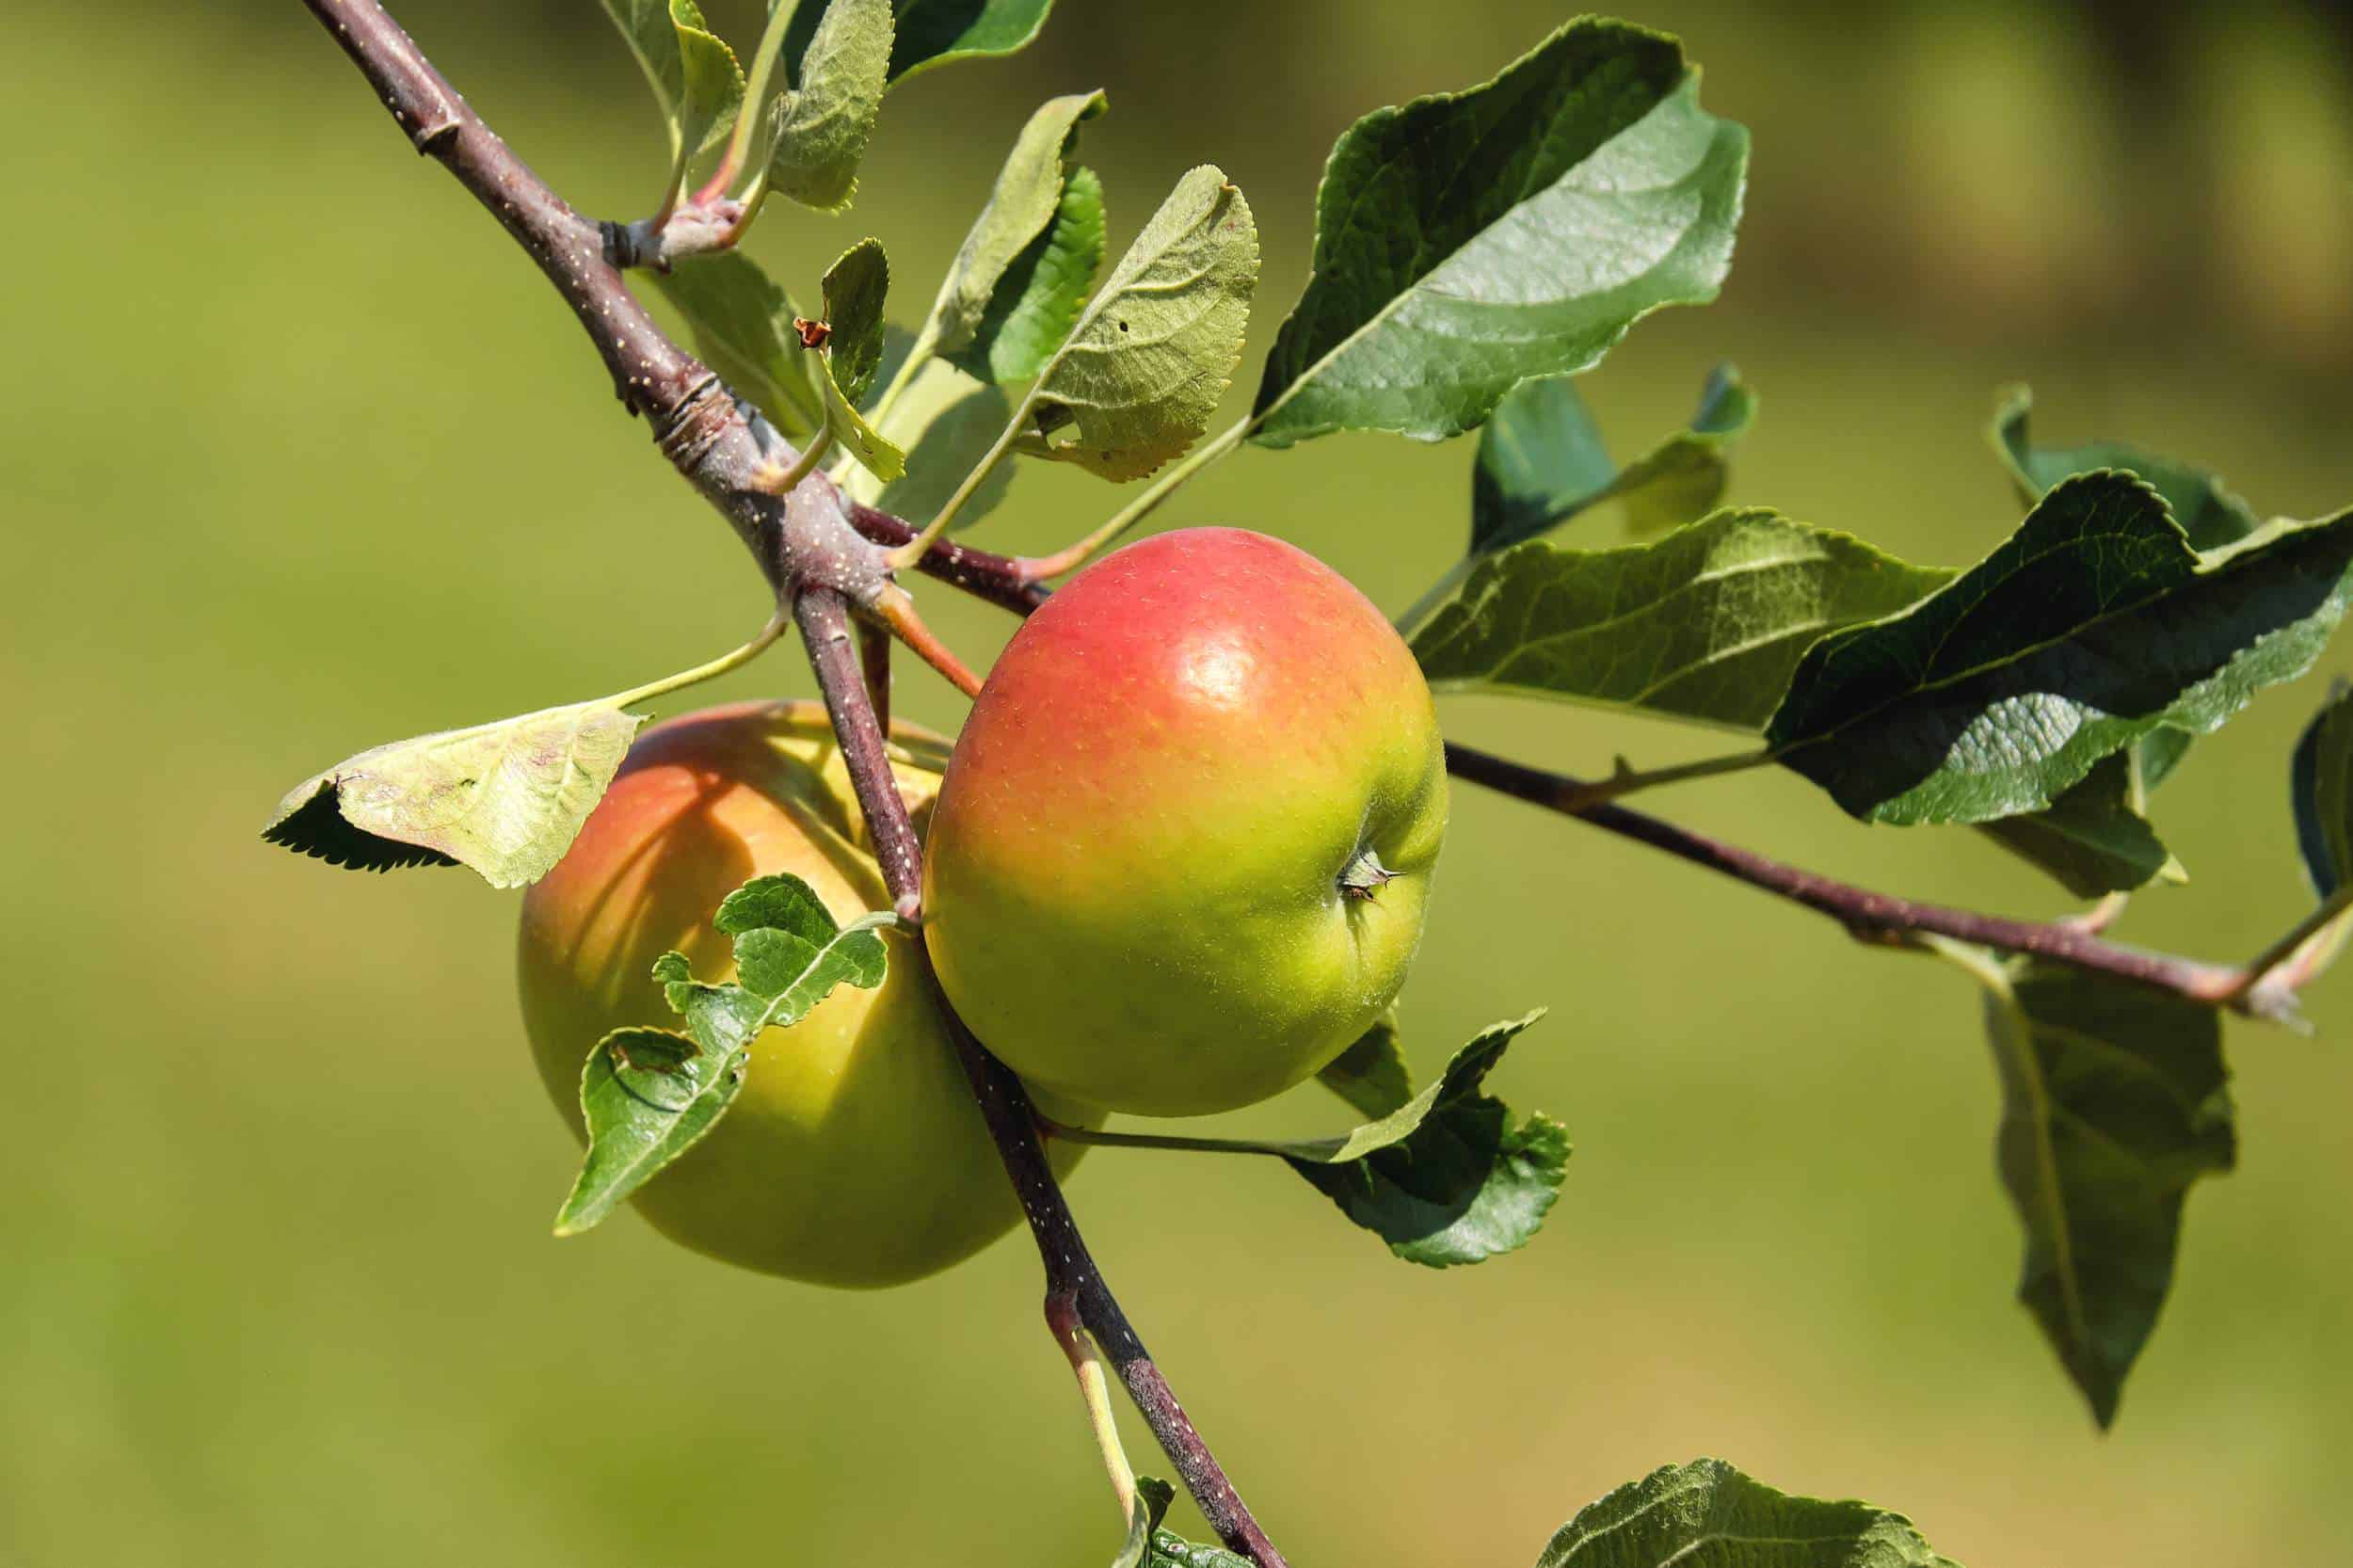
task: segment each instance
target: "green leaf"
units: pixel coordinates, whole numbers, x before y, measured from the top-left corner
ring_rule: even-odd
[[[1174,1499],[1174,1487],[1166,1481],[1147,1476],[1138,1476],[1135,1481],[1136,1490],[1131,1501],[1129,1527],[1122,1550],[1113,1561],[1112,1568],[1144,1568],[1150,1553],[1151,1538]]]
[[[1277,447],[1343,428],[1381,429],[1433,440],[1476,427],[1520,381],[1590,369],[1644,314],[1662,306],[1713,299],[1728,268],[1745,181],[1747,132],[1697,107],[1697,79],[1673,39],[1624,24],[1589,18],[1568,24],[1487,85],[1376,111],[1356,122],[1336,144],[1319,192],[1313,276],[1273,346],[1254,407],[1257,441]]]
[[[1434,690],[1510,692],[1642,712],[1752,731],[1771,715],[1802,655],[1823,635],[1898,611],[1950,579],[1945,570],[1911,566],[1847,535],[1795,521],[1768,509],[1721,511],[1652,543],[1578,552],[1535,539],[1469,564],[1467,576],[1412,635],[1411,645]]]
[[[2325,900],[2353,880],[2353,686],[2341,680],[2334,683],[2329,698],[2303,731],[2292,759],[2291,799],[2301,858],[2314,895]]]
[[[880,241],[869,237],[843,253],[826,272],[821,286],[829,335],[819,361],[819,385],[825,401],[827,424],[856,461],[885,483],[900,478],[905,471],[905,453],[870,425],[856,405],[874,379],[883,357],[885,337],[883,312],[888,286],[888,265]]]
[[[1100,91],[1052,98],[1032,114],[1003,164],[986,204],[972,225],[944,280],[922,337],[932,350],[953,357],[969,348],[1016,264],[1048,237],[1065,203],[1066,165],[1082,121],[1103,113],[1108,102]],[[1099,185],[1095,190],[1097,261],[1101,251]],[[1011,285],[1017,297],[1027,280]]]
[[[2069,476],[2106,468],[2136,473],[2159,493],[2195,548],[2202,552],[2224,548],[2256,533],[2263,525],[2252,510],[2211,472],[2121,442],[2098,441],[2069,448],[2037,448],[2027,436],[2032,392],[2022,386],[2009,389],[2002,396],[1989,437],[2009,470],[2021,501],[2031,507],[2049,489]]]
[[[601,0],[604,8],[623,36],[654,90],[664,120],[674,165],[680,173],[687,160],[717,142],[730,129],[744,94],[744,76],[732,50],[709,28],[694,0]]]
[[[1366,1117],[1384,1118],[1406,1106],[1414,1097],[1411,1072],[1403,1057],[1394,1010],[1376,1021],[1358,1040],[1319,1072],[1317,1080]]]
[[[1625,511],[1628,532],[1638,536],[1655,535],[1700,519],[1718,505],[1728,484],[1731,450],[1754,418],[1757,397],[1733,365],[1720,364],[1709,376],[1689,428],[1669,438],[1622,471],[1609,492]]]
[[[285,796],[264,832],[265,840],[352,869],[386,870],[408,865],[464,864],[499,888],[537,881],[563,856],[613,779],[642,720],[606,698],[460,729],[431,734],[372,748],[302,783]]]
[[[905,517],[925,518],[936,514],[966,475],[989,450],[1012,415],[1011,403],[1001,387],[977,381],[946,360],[927,360],[883,412],[869,416],[876,434],[906,454],[904,473],[888,483],[856,462],[834,477],[854,500]],[[1001,502],[1011,487],[1016,465],[999,464],[957,515],[960,526],[977,520]]]
[[[2048,807],[2110,753],[2162,726],[2202,734],[2217,728],[2265,686],[2297,676],[2312,664],[2343,616],[2353,562],[2353,510],[2321,522],[2279,521],[2228,551],[2201,557],[2153,490],[2129,474],[2106,472],[2067,479],[2048,493],[2011,537],[1983,561],[1907,612],[1828,636],[1808,651],[1767,732],[1784,762],[1824,787],[1854,816],[1891,823],[1982,822]]]
[[[1043,436],[1075,425],[1074,440],[1040,441],[1023,448],[1116,480],[1141,478],[1185,451],[1206,430],[1239,360],[1258,259],[1256,231],[1247,202],[1218,168],[1205,165],[1184,175],[1081,314],[1075,328],[1045,366],[1028,398],[1034,428]]]
[[[1052,223],[1011,264],[964,350],[952,356],[972,375],[1000,383],[1019,383],[1035,378],[1068,340],[1106,252],[1106,217],[1100,179],[1092,169],[1082,167],[1070,170]]]
[[[1956,1568],[1933,1551],[1907,1518],[1862,1502],[1822,1500],[1785,1495],[1747,1477],[1722,1460],[1704,1459],[1657,1471],[1642,1480],[1624,1485],[1583,1510],[1547,1544],[1536,1568]]]
[[[824,322],[830,330],[824,350],[837,388],[853,405],[863,400],[882,361],[885,337],[884,312],[889,282],[889,266],[881,242],[871,236],[858,242],[837,259],[822,279],[821,291]]]
[[[1513,1037],[1543,1015],[1541,1011],[1484,1030],[1454,1056],[1441,1079],[1391,1113],[1341,1138],[1272,1145],[1297,1172],[1334,1201],[1352,1221],[1380,1236],[1399,1257],[1435,1268],[1473,1263],[1519,1247],[1531,1238],[1557,1197],[1570,1150],[1563,1128],[1539,1112],[1513,1128],[1507,1106],[1483,1093],[1483,1081]]]
[[[1982,952],[1963,963],[1987,987],[1986,1018],[2005,1096],[1996,1161],[2026,1236],[2019,1293],[2105,1429],[2113,1419],[2123,1381],[2153,1330],[2171,1283],[2184,1198],[2198,1177],[2233,1169],[2235,1144],[2218,1016],[2212,1008],[2119,979],[2025,959],[2001,964]]]
[[[1540,536],[1597,501],[1616,480],[1619,468],[1609,456],[1599,429],[1571,376],[1550,376],[1526,381],[1502,399],[1481,432],[1473,471],[1471,555],[1489,553]]]
[[[857,170],[873,129],[887,83],[893,44],[891,0],[829,0],[799,56],[798,86],[775,99],[768,182],[773,190],[819,211],[838,211],[849,203],[856,190]]]
[[[2158,878],[2176,883],[2186,881],[2186,874],[2144,816],[2146,784],[2134,776],[2138,761],[2137,746],[2128,746],[2105,758],[2044,810],[1979,824],[1980,830],[2013,853],[2052,875],[2076,896],[2089,899],[2137,889]]]
[[[892,0],[897,30],[889,57],[888,79],[892,84],[934,67],[967,58],[1010,55],[1026,46],[1043,26],[1053,0]],[[786,38],[785,57],[801,61],[816,28],[815,8],[806,1],[792,18]]]
[[[636,1190],[704,1136],[733,1101],[744,1080],[750,1044],[764,1029],[795,1025],[840,984],[871,989],[882,984],[888,961],[878,930],[895,924],[895,916],[876,912],[840,928],[808,884],[788,873],[755,878],[729,895],[714,917],[715,928],[733,937],[738,979],[719,985],[696,982],[684,955],[672,951],[656,963],[652,976],[688,1025],[686,1036],[650,1028],[616,1031],[597,1044],[584,1069],[581,1104],[590,1141],[583,1167],[555,1224],[558,1236],[572,1236],[594,1226]]]
[[[738,394],[753,403],[792,442],[806,443],[824,424],[824,402],[811,371],[813,358],[802,348],[793,323],[800,312],[787,296],[753,261],[737,251],[728,251],[683,260],[668,273],[644,273],[687,324],[699,357]]]

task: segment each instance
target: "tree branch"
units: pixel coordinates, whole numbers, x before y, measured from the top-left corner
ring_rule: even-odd
[[[935,543],[917,565],[919,570],[1024,616],[1051,596],[1045,584],[1027,579],[1016,559],[944,540]],[[850,506],[851,522],[863,536],[880,546],[899,546],[910,542],[920,532],[915,525],[889,513],[853,501]]]
[[[753,479],[795,458],[779,435],[659,328],[604,258],[603,232],[560,200],[488,129],[376,0],[305,0],[354,61],[418,151],[440,160],[532,256],[589,333],[626,407],[648,419],[663,454],[728,519],[799,623],[894,903],[910,920],[920,913],[920,858],[849,628],[849,603],[870,604],[890,582],[871,532],[915,534],[884,513],[859,512],[820,473],[780,498],[759,490]],[[1106,1354],[1220,1539],[1264,1568],[1286,1568],[1179,1406],[1093,1263],[1039,1145],[1032,1105],[1017,1079],[987,1054],[942,1004],[968,1078],[1036,1239],[1048,1273],[1048,1302],[1069,1304]],[[1023,585],[1008,560],[942,543],[918,567],[1025,614],[1046,596]]]
[[[1039,1144],[1035,1111],[1019,1079],[988,1054],[936,990],[935,998],[1034,1238],[1047,1275],[1046,1310],[1049,1327],[1061,1340],[1070,1312],[1085,1326],[1115,1370],[1199,1507],[1225,1544],[1265,1568],[1287,1568],[1182,1409],[1096,1268]],[[920,854],[850,643],[846,606],[837,593],[815,587],[801,594],[794,607],[895,906],[911,919],[920,911]]]
[[[2277,1020],[2293,1016],[2292,988],[2250,983],[2245,969],[2134,949],[2105,941],[2075,921],[2034,922],[1990,916],[1872,891],[1789,865],[1622,807],[1593,800],[1593,786],[1583,780],[1529,767],[1450,742],[1445,748],[1451,775],[1586,822],[1761,888],[1833,919],[1861,941],[1904,947],[1914,933],[1929,933],[2114,976],[2198,1001]]]

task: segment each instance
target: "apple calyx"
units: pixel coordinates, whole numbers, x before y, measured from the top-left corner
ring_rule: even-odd
[[[1400,874],[1385,867],[1369,845],[1358,849],[1336,878],[1336,885],[1343,898],[1370,901],[1380,888]]]

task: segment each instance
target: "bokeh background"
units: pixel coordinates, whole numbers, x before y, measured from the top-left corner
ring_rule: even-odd
[[[878,1297],[789,1287],[684,1256],[629,1218],[566,1244],[547,1236],[575,1157],[526,1060],[508,975],[514,901],[454,872],[353,876],[263,847],[255,831],[291,781],[375,742],[614,690],[732,647],[764,608],[737,545],[654,459],[539,278],[440,170],[415,157],[300,7],[254,3],[18,8],[0,56],[0,163],[11,210],[0,404],[1,671],[12,698],[0,882],[13,1004],[0,1181],[0,1560],[29,1565],[1104,1561],[1117,1533],[1064,1368],[1038,1326],[1036,1262],[1018,1237],[937,1281]],[[2336,1560],[2343,1454],[2353,1446],[2352,989],[2318,993],[2312,1038],[2233,1026],[2244,1161],[2190,1200],[2178,1288],[2110,1437],[2099,1437],[2011,1293],[2019,1239],[1991,1166],[1996,1088],[1967,982],[1639,849],[1465,790],[1406,1020],[1425,1072],[1483,1021],[1549,1003],[1498,1081],[1570,1124],[1578,1150],[1547,1231],[1524,1254],[1445,1276],[1398,1263],[1286,1174],[1253,1162],[1098,1153],[1072,1185],[1094,1243],[1176,1385],[1296,1563],[1522,1564],[1579,1504],[1658,1464],[1716,1452],[1784,1486],[1897,1505],[1971,1565]],[[1713,360],[1736,359],[1767,398],[1734,491],[1932,561],[1973,559],[2016,520],[1979,434],[1999,382],[2030,379],[2046,437],[2123,436],[2215,464],[2263,509],[2309,517],[2353,501],[2353,34],[2341,8],[1646,3],[1708,66],[1706,102],[1756,133],[1749,222],[1721,303],[1650,320],[1587,383],[1606,430],[1629,454],[1678,423]],[[802,290],[849,239],[883,236],[910,301],[928,293],[1026,110],[1046,93],[1103,85],[1115,111],[1086,135],[1123,239],[1188,164],[1216,160],[1251,194],[1267,257],[1244,386],[1304,273],[1313,186],[1331,138],[1364,108],[1484,78],[1567,12],[1533,0],[1222,0],[1169,8],[1069,0],[1032,55],[937,72],[893,94],[851,216],[771,215],[752,248]],[[633,67],[587,0],[395,8],[506,138],[586,211],[631,216],[654,195],[662,150]],[[1230,458],[1160,515],[1272,527],[1401,607],[1448,564],[1464,531],[1470,450],[1361,436]],[[2300,910],[2283,767],[2319,680],[2272,695],[2168,785],[2159,815],[2195,881],[2139,900],[2123,934],[2221,958],[2246,953]],[[1793,776],[1691,785],[1656,802],[1681,819],[1880,886],[2020,913],[2060,913],[2055,890],[1969,835],[1860,828]],[[1457,701],[1451,731],[1564,768],[1693,757],[1717,741],[1558,707]],[[981,537],[1004,549],[1059,543],[1114,504],[1084,474],[1030,472]],[[937,591],[931,614],[976,659],[1011,623]],[[806,693],[807,670],[784,650],[709,696]],[[1345,1113],[1306,1090],[1242,1125],[1330,1131]],[[910,671],[902,706],[952,728],[952,694]],[[755,4],[710,8],[748,42]]]

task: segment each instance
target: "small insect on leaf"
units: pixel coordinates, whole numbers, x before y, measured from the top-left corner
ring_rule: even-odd
[[[823,321],[795,317],[792,323],[803,347],[811,350],[823,348],[830,338],[832,329],[828,324]]]

